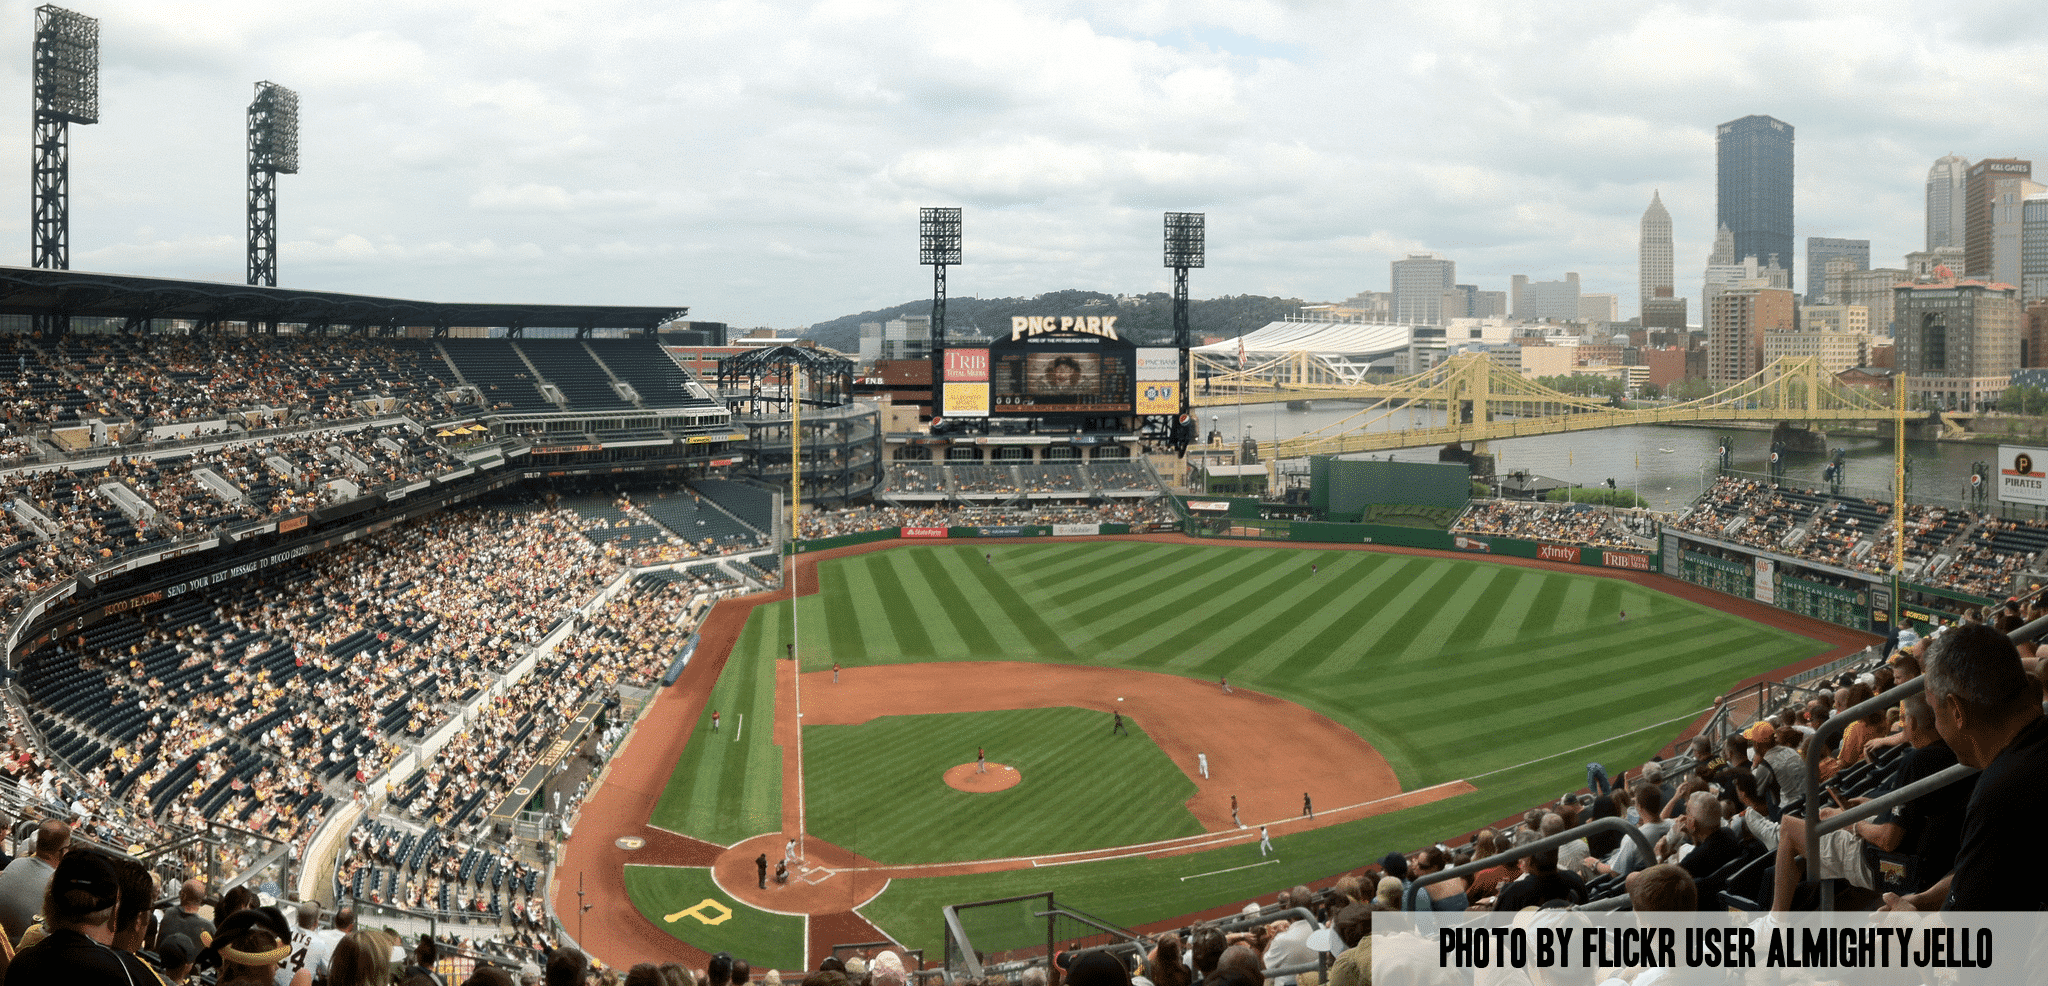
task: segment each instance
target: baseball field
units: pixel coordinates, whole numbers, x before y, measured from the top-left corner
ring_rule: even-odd
[[[1629,768],[1656,753],[1735,682],[1854,644],[1853,634],[1791,619],[1763,623],[1667,591],[1658,576],[1604,577],[1557,566],[1354,549],[1218,545],[1150,540],[911,543],[815,560],[815,580],[799,575],[800,598],[757,603],[722,664],[678,723],[691,727],[640,766],[661,789],[608,777],[640,805],[648,826],[698,845],[672,861],[636,855],[632,905],[663,933],[708,951],[733,935],[666,918],[688,904],[638,866],[712,867],[741,921],[749,911],[811,914],[806,954],[783,933],[764,936],[755,963],[794,969],[865,924],[910,947],[941,948],[940,906],[1043,890],[1127,926],[1171,919],[1356,868],[1392,849],[1408,849],[1490,822],[1583,784],[1588,761]],[[777,856],[801,827],[808,861],[790,885],[754,890],[755,852]],[[978,750],[1016,782],[1005,790],[977,794],[945,783],[946,770],[973,763]],[[1258,852],[1257,826],[1269,825],[1276,852]],[[850,910],[826,929],[814,925],[825,912]]]

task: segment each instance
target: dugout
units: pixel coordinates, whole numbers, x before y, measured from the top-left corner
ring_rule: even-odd
[[[1463,463],[1426,463],[1344,459],[1333,456],[1312,456],[1309,465],[1309,505],[1318,518],[1331,522],[1348,523],[1393,519],[1407,514],[1447,525],[1468,506],[1471,489],[1470,472]]]

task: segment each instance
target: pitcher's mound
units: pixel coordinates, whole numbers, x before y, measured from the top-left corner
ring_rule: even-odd
[[[969,762],[948,769],[943,776],[945,783],[953,788],[972,793],[992,793],[1010,788],[1021,782],[1021,773],[1011,766],[991,762],[986,765],[986,772],[977,772],[977,763]]]

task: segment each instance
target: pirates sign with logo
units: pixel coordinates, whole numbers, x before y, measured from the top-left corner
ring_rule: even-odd
[[[2048,505],[2048,473],[2042,472],[2042,464],[2048,461],[2048,449],[2001,445],[1999,449],[1999,461],[1997,495],[2000,502],[2035,505]]]

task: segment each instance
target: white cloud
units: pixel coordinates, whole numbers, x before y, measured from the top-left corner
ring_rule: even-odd
[[[1197,293],[1271,292],[1327,301],[1386,286],[1388,262],[1411,249],[1439,249],[1459,261],[1460,281],[1502,291],[1514,272],[1548,279],[1574,269],[1633,311],[1635,222],[1655,189],[1674,215],[1681,282],[1706,256],[1714,215],[1713,125],[1750,113],[1772,114],[1798,127],[1798,235],[1870,237],[1877,264],[1920,246],[1920,180],[1938,155],[2048,157],[2048,125],[2029,109],[2048,95],[2048,37],[2030,7],[1989,1],[1938,8],[1885,2],[1515,4],[1477,0],[1406,6],[1311,0],[992,0],[970,4],[915,0],[693,0],[661,5],[615,0],[451,0],[394,6],[357,0],[295,7],[241,0],[104,0],[89,12],[102,20],[102,124],[72,129],[74,267],[240,280],[244,217],[243,116],[254,80],[278,81],[302,94],[302,174],[280,178],[281,281],[311,288],[428,298],[690,305],[702,318],[790,326],[923,295],[929,283],[913,252],[918,205],[966,207],[969,263],[952,274],[955,293],[1029,293],[1074,286],[1116,291],[1160,290],[1158,213],[1175,208],[1209,212],[1209,266],[1195,277]],[[9,249],[25,263],[26,188],[18,188]],[[26,4],[0,13],[0,31],[25,40],[33,18]],[[0,85],[27,90],[27,58],[0,59]]]

